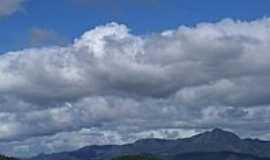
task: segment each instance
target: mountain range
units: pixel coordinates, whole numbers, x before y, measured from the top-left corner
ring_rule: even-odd
[[[148,154],[153,155],[161,159],[166,159],[179,160],[183,159],[188,160],[207,159],[211,160],[220,157],[217,159],[221,160],[225,157],[233,158],[235,160],[249,159],[252,160],[270,160],[270,141],[264,141],[256,139],[242,139],[235,134],[231,132],[220,129],[214,129],[211,131],[209,131],[187,138],[171,140],[161,139],[142,139],[130,144],[120,145],[96,145],[84,147],[78,150],[67,152],[56,153],[44,155],[44,154],[28,159],[29,160],[90,160],[111,159],[115,157],[120,157],[126,155],[141,155]],[[198,158],[201,157],[202,159]]]

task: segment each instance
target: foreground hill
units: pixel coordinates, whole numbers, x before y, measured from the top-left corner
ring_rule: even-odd
[[[152,155],[125,155],[127,156],[122,156],[113,158],[112,160],[160,160],[160,159]]]
[[[188,153],[201,152],[228,152],[251,155],[257,157],[270,157],[270,141],[265,141],[250,139],[242,139],[233,133],[219,129],[214,129],[214,130],[193,136],[189,138],[179,139],[175,140],[153,139],[144,139],[136,141],[135,143],[123,145],[113,145],[95,146],[91,146],[85,147],[75,151],[58,153],[46,155],[42,155],[34,157],[29,160],[84,160],[109,159],[119,156],[126,155],[150,154],[155,155],[159,157],[172,157],[176,155],[180,155]]]
[[[230,152],[195,152],[193,153],[189,153],[177,155],[175,156],[171,159],[169,160],[270,160],[270,158],[262,158],[247,154],[243,154]]]
[[[0,160],[17,160],[15,158],[5,157],[7,156],[0,155]]]
[[[244,154],[229,152],[196,152],[192,153],[189,153],[176,155],[171,157],[167,157],[164,159],[171,160],[270,160],[270,158],[263,158],[257,157],[252,155]],[[115,158],[111,159],[114,160],[160,160],[160,158],[150,155],[131,155],[127,156],[122,156]]]

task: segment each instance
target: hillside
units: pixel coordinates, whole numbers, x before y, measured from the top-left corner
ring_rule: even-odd
[[[270,160],[270,158],[263,158],[257,157],[252,155],[244,154],[229,152],[196,152],[192,153],[189,153],[176,155],[171,157],[170,156],[166,157],[163,157],[162,159],[171,160]],[[114,160],[159,160],[162,158],[158,158],[157,156],[149,155],[130,155],[128,156],[122,156],[111,159]]]
[[[1,155],[0,156],[0,160],[17,160],[17,159],[9,157],[8,157]]]
[[[172,140],[158,139],[145,139],[139,140],[131,144],[121,145],[115,145],[93,146],[88,146],[75,151],[58,153],[46,155],[41,155],[28,160],[90,160],[109,159],[120,156],[125,155],[131,155],[150,154],[154,155],[158,157],[172,157],[176,155],[180,155],[190,153],[202,153],[200,152],[213,153],[228,152],[251,155],[257,157],[270,157],[270,141],[265,141],[250,139],[242,139],[233,133],[219,129],[214,129],[214,130],[202,133],[188,138]]]
[[[121,156],[113,158],[111,159],[114,160],[160,160],[160,159],[152,155],[128,155],[124,156]]]

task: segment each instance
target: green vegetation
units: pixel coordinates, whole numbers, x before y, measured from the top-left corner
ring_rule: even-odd
[[[12,158],[0,155],[0,160],[17,160],[14,158]]]

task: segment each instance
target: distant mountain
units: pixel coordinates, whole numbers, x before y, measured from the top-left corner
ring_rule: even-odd
[[[212,153],[229,152],[241,154],[246,154],[251,155],[255,157],[270,157],[270,141],[265,141],[250,139],[241,139],[233,133],[219,129],[214,129],[214,130],[206,132],[187,138],[174,140],[154,139],[144,139],[136,141],[135,143],[123,145],[113,145],[95,146],[91,146],[85,147],[75,151],[58,153],[46,155],[41,155],[28,160],[89,160],[109,159],[120,156],[125,155],[131,155],[150,154],[155,155],[164,159],[178,155],[190,153]]]

